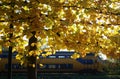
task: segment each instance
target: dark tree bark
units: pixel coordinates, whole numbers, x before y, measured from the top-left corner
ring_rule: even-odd
[[[8,79],[12,79],[12,47],[10,45],[9,49],[8,58]]]
[[[37,67],[36,56],[32,56],[34,55],[30,56],[29,55],[28,60],[27,67],[28,79],[37,79]],[[36,44],[35,46],[31,46],[32,43],[36,43],[37,42],[37,38],[35,38],[35,32],[32,32],[33,36],[29,39],[29,47],[30,47],[29,51],[32,51],[37,49]],[[35,67],[32,66],[34,63]]]
[[[28,59],[29,63],[28,61],[27,67],[28,79],[37,79],[37,69],[36,65],[37,67],[36,62],[36,57],[32,56],[31,55]],[[35,67],[32,66],[32,64],[35,64]]]
[[[12,48],[14,47],[10,46],[9,46],[8,59],[8,79],[12,79]],[[14,9],[13,8],[15,4],[14,5],[14,0],[11,0],[11,4],[10,2],[11,6],[10,4],[11,8],[11,12],[14,13]],[[13,32],[10,32],[9,35],[9,39],[10,39],[13,37]],[[13,22],[12,20],[9,28],[11,29],[15,28],[14,27],[12,23]],[[12,19],[14,15],[12,15],[14,14],[10,15],[11,20]],[[10,44],[12,42],[9,40]]]
[[[8,59],[8,79],[12,79],[12,46],[9,46]],[[13,35],[13,33],[10,33],[9,36],[10,40],[11,39]],[[10,25],[10,29],[13,29],[13,25],[11,23]],[[11,42],[12,41],[10,41],[10,42]]]

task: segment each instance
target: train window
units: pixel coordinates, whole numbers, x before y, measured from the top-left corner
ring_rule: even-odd
[[[60,69],[60,64],[58,64],[58,69]]]
[[[65,56],[58,56],[58,58],[65,58]]]
[[[66,58],[71,58],[71,56],[66,56]]]
[[[47,58],[56,58],[56,56],[50,56]]]
[[[55,69],[56,67],[56,65],[48,65],[48,68],[51,69]]]
[[[72,69],[73,68],[73,64],[66,64],[66,68],[68,69]]]
[[[66,69],[66,64],[60,64],[60,69]]]
[[[88,60],[88,64],[93,64],[93,60]]]
[[[56,64],[58,70],[59,69],[72,69],[73,68],[73,64]]]

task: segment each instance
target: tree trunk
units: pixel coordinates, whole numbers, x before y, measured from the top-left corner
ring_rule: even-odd
[[[27,67],[28,79],[37,79],[37,67],[36,56],[32,56],[34,55],[30,56],[29,55],[28,60]],[[29,39],[29,47],[30,47],[29,51],[32,51],[37,49],[36,44],[35,46],[31,46],[32,43],[37,43],[37,38],[35,38],[35,32],[32,32],[33,36]],[[34,64],[35,67],[33,67]]]
[[[37,69],[36,65],[37,67],[36,61],[36,57],[32,56],[31,55],[28,59],[29,63],[27,65],[28,78],[29,79],[37,79]],[[32,66],[34,63],[35,67]]]
[[[12,46],[9,46],[8,59],[8,79],[12,79]],[[10,33],[9,36],[10,40],[13,36],[13,33]],[[11,23],[10,25],[10,29],[13,29],[13,25]]]
[[[9,49],[8,58],[8,79],[12,79],[12,47],[10,45]]]

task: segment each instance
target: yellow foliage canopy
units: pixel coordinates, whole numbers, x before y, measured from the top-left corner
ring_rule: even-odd
[[[116,59],[120,57],[120,38],[119,40],[120,34],[120,1],[118,0],[1,0],[0,3],[0,45],[3,46],[12,46],[14,47],[14,51],[18,51],[20,55],[21,54],[26,56],[33,55],[41,55],[43,51],[44,51],[48,52],[46,53],[47,55],[54,54],[50,52],[55,52],[55,50],[66,49],[70,50],[74,50],[78,53],[83,53],[80,55],[86,55],[86,53],[91,52],[97,53],[101,51],[105,54],[112,57],[113,55]],[[35,37],[38,41],[35,43],[31,44],[31,46],[37,46],[37,50],[35,51],[30,51],[28,54],[29,48],[28,43],[29,39],[33,36],[31,32],[32,32],[34,31],[36,32]],[[17,59],[21,59],[22,58],[18,55],[17,54]],[[9,38],[11,33],[14,35],[10,38]],[[8,27],[12,24],[13,28]],[[75,54],[75,57],[79,56]],[[48,50],[46,51],[46,49],[50,49]]]

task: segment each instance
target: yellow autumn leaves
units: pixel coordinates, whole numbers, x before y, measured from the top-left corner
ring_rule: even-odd
[[[80,54],[76,53],[75,53],[70,57],[73,59],[75,59],[80,58]]]
[[[29,64],[29,66],[35,68],[37,66],[34,64]],[[43,64],[39,64],[40,67],[43,67]]]
[[[74,50],[78,53],[76,53],[71,57],[75,59],[81,56],[83,57],[87,54],[85,53],[91,52],[98,53],[99,50],[109,56],[109,55],[113,56],[114,55],[119,57],[120,55],[120,48],[119,50],[120,44],[120,38],[119,40],[120,34],[120,16],[118,15],[120,11],[119,8],[119,4],[120,2],[117,0],[105,1],[107,0],[38,0],[41,2],[38,2],[34,0],[27,2],[27,5],[22,5],[24,1],[18,2],[19,1],[14,1],[16,4],[11,7],[12,4],[8,5],[6,3],[6,7],[3,3],[7,1],[1,0],[1,4],[0,9],[1,10],[0,15],[0,42],[1,46],[2,44],[7,47],[12,45],[13,47],[13,52],[18,50],[18,55],[15,57],[20,60],[22,59],[20,58],[25,57],[22,55],[29,56],[33,56],[31,55],[37,56],[37,59],[39,59],[39,55],[41,55],[44,57],[49,56],[47,55],[55,54],[55,51],[58,50],[63,49]],[[37,38],[37,43],[32,43],[30,46],[34,47],[35,45],[37,48],[37,50],[29,51],[29,47],[28,45],[29,39],[33,36],[31,32],[36,30],[35,38]],[[9,40],[9,33],[13,33],[13,37]],[[9,28],[10,24],[13,24],[13,29]],[[47,53],[43,54],[44,50]]]
[[[42,50],[35,50],[28,52],[27,56],[39,56],[42,52]]]
[[[0,44],[0,55],[2,52],[2,46]]]

